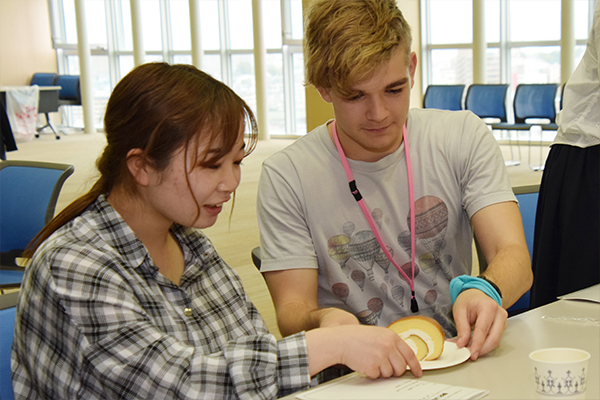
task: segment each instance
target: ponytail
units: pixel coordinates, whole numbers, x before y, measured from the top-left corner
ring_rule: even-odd
[[[90,206],[101,194],[105,193],[101,177],[88,192],[71,203],[48,223],[34,238],[28,245],[24,251],[22,257],[27,258],[31,258],[40,245],[57,230],[78,216]]]

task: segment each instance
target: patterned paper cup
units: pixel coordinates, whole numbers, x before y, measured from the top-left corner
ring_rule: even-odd
[[[537,392],[545,395],[566,396],[576,395],[584,392],[587,386],[589,353],[583,350],[571,348],[547,348],[534,351],[528,355],[532,361],[535,383]]]

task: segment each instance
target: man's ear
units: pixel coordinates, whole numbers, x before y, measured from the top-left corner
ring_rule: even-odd
[[[316,87],[317,90],[323,99],[325,101],[328,103],[332,103],[332,97],[331,99],[330,89],[328,89]]]
[[[137,183],[142,186],[147,186],[150,180],[149,177],[149,168],[143,156],[143,151],[138,148],[128,150],[126,162],[129,171]]]
[[[409,56],[409,72],[411,80],[411,89],[413,88],[414,84],[414,79],[417,66],[417,56],[415,52],[411,52]]]

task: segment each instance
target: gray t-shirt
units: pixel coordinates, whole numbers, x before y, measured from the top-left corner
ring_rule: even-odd
[[[385,256],[352,194],[336,148],[328,133],[326,125],[322,125],[280,152],[273,155],[264,162],[258,190],[258,217],[261,234],[262,272],[300,268],[319,268],[319,307],[340,307],[356,315],[363,324],[386,326],[399,318],[410,315],[410,286]],[[420,314],[433,317],[440,322],[449,337],[457,334],[451,317],[452,305],[449,293],[450,279],[463,274],[470,274],[472,263],[472,233],[470,218],[480,209],[498,202],[516,201],[509,182],[503,158],[495,139],[484,123],[471,112],[410,109],[407,128],[412,161],[415,198],[416,251],[415,288]],[[410,211],[406,160],[403,143],[395,152],[376,162],[348,161],[359,189],[396,263],[411,277],[410,234]]]

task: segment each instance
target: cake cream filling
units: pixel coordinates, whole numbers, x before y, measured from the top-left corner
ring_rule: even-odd
[[[409,338],[412,335],[420,337],[424,341],[427,346],[428,353],[424,359],[428,358],[429,356],[433,354],[434,350],[434,342],[430,335],[425,332],[425,331],[417,329],[410,329],[401,333],[400,336],[409,346],[416,355],[417,353],[417,347],[413,340]]]

